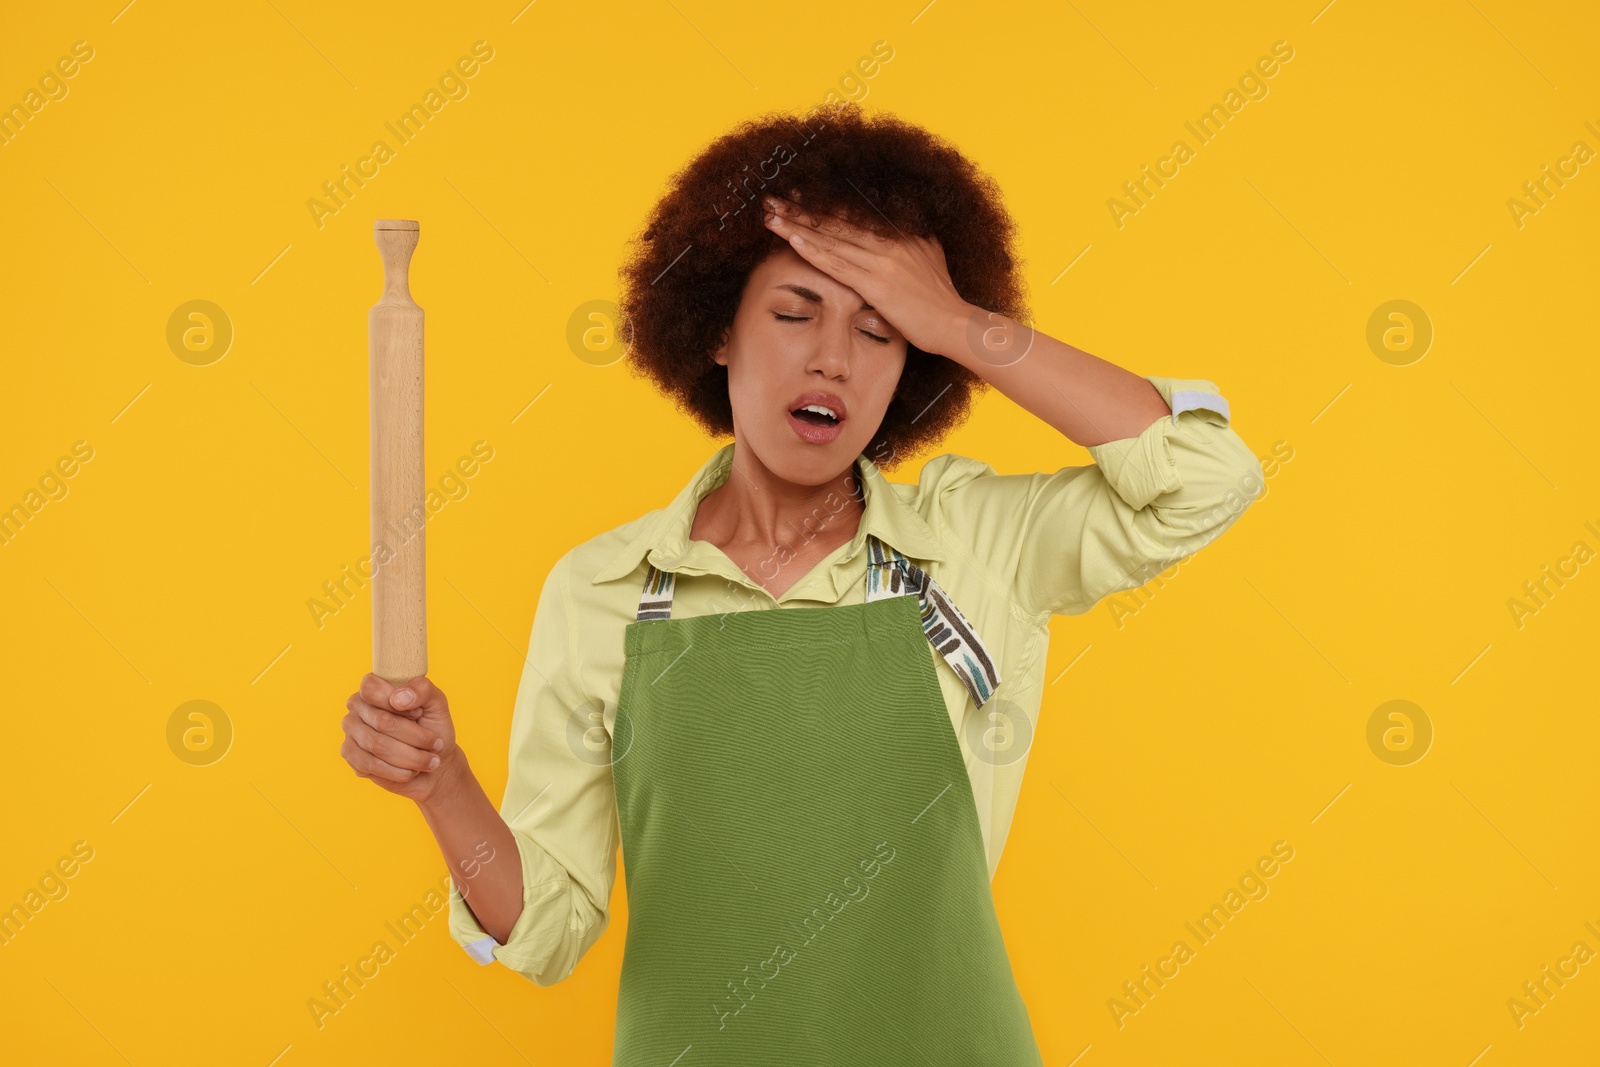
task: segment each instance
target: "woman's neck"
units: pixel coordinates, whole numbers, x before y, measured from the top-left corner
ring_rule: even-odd
[[[783,480],[763,465],[753,452],[736,444],[727,480],[701,499],[688,537],[715,545],[752,578],[776,596],[811,569],[814,564],[854,536],[864,513],[864,498],[856,463],[818,486],[803,485]]]

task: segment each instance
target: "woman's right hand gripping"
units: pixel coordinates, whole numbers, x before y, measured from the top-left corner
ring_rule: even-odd
[[[424,804],[443,787],[459,754],[446,696],[425,675],[396,686],[369,672],[362,680],[359,691],[350,696],[342,726],[346,735],[340,752],[358,776],[369,779],[386,790]]]

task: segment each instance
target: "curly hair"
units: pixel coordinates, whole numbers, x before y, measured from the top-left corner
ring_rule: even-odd
[[[714,438],[734,433],[726,367],[710,358],[734,320],[748,276],[761,261],[788,242],[763,225],[759,197],[770,182],[779,196],[798,189],[804,208],[824,212],[847,211],[851,220],[875,232],[937,237],[943,248],[952,282],[964,301],[1023,323],[1031,322],[1020,261],[1013,249],[1017,227],[1004,207],[998,186],[952,145],[924,129],[885,113],[868,117],[856,103],[848,101],[802,120],[778,111],[747,120],[713,141],[672,177],[620,268],[622,329],[630,374],[647,379]],[[967,418],[973,400],[989,383],[956,361],[908,345],[905,368],[869,450],[886,470],[937,441]]]

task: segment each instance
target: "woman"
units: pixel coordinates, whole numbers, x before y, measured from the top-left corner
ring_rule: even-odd
[[[846,105],[807,126],[780,114],[745,124],[708,147],[673,179],[623,272],[629,362],[714,436],[733,436],[665,506],[575,547],[555,562],[541,592],[513,721],[508,782],[497,812],[457,747],[445,695],[425,677],[397,689],[369,674],[349,703],[343,754],[358,774],[417,802],[455,876],[450,932],[482,964],[498,959],[542,986],[564,979],[607,926],[619,842],[627,874],[629,912],[615,1030],[615,1063],[1040,1063],[1038,1049],[1005,952],[989,886],[1007,834],[1042,693],[1050,616],[1086,612],[1109,593],[1142,585],[1228,528],[1261,488],[1261,465],[1229,425],[1229,408],[1210,381],[1138,376],[1029,328],[1012,224],[992,183],[954,149],[921,128]],[[929,459],[914,486],[887,482],[880,472],[944,437],[988,384],[1090,452],[1095,464],[1013,476],[954,453]]]

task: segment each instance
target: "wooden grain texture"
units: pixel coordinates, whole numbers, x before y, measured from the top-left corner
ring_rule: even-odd
[[[371,536],[374,547],[373,609],[373,673],[393,683],[405,682],[427,672],[425,567],[424,380],[424,311],[410,297],[408,268],[419,237],[418,222],[407,220],[376,220],[373,233],[383,261],[384,289],[380,301],[369,311],[369,348],[371,452]]]

